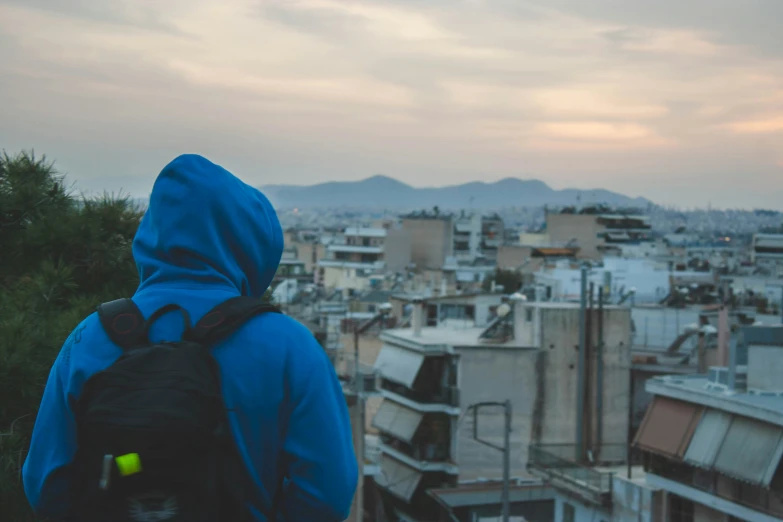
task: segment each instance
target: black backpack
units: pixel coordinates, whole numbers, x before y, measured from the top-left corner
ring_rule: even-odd
[[[76,407],[78,446],[74,467],[77,476],[71,498],[74,503],[72,519],[79,522],[241,522],[249,519],[244,503],[243,485],[247,483],[247,473],[235,447],[222,397],[218,367],[210,352],[211,347],[231,334],[252,317],[265,312],[280,312],[275,307],[247,297],[238,297],[219,304],[191,328],[189,314],[178,305],[168,305],[155,312],[146,321],[131,299],[120,299],[97,307],[100,321],[110,339],[125,351],[114,364],[88,379]],[[182,312],[186,328],[182,340],[152,344],[148,339],[149,326],[164,314],[175,310]]]

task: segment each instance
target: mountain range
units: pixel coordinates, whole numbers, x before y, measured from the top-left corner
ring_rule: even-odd
[[[288,185],[267,185],[260,188],[277,208],[365,208],[413,210],[437,206],[443,209],[461,209],[466,208],[497,209],[510,207],[541,206],[545,205],[558,206],[585,204],[604,204],[615,207],[645,207],[653,202],[644,198],[628,196],[603,189],[571,189],[555,190],[540,180],[508,178],[495,182],[473,182],[451,186],[416,188],[387,176],[378,175],[359,181],[345,181],[329,182],[306,186]]]

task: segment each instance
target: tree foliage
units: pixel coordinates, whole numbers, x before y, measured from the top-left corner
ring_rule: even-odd
[[[498,285],[503,286],[505,292],[510,294],[519,291],[523,283],[524,279],[521,273],[513,270],[507,270],[499,269],[491,276],[486,278],[483,283],[483,290],[489,291],[493,281]]]
[[[21,471],[37,409],[50,367],[71,330],[101,302],[132,294],[137,286],[138,278],[130,247],[142,213],[126,197],[109,195],[88,199],[74,195],[66,188],[65,179],[45,157],[37,158],[30,152],[11,156],[4,153],[0,158],[0,503],[4,520],[21,522],[33,519],[21,486]]]
[[[50,369],[63,343],[72,330],[101,303],[133,294],[138,284],[138,276],[131,252],[131,244],[143,212],[126,197],[106,194],[96,198],[86,198],[73,194],[66,188],[65,179],[46,158],[23,152],[13,156],[0,154],[0,521],[25,522],[34,520],[22,488],[21,472],[37,410]],[[271,290],[264,295],[265,300],[272,301]]]

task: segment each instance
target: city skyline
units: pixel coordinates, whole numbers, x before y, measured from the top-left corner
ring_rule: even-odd
[[[454,185],[477,180],[490,182],[509,177],[542,180],[553,188],[606,189],[668,205],[723,208],[783,208],[783,45],[775,29],[783,15],[783,4],[775,1],[630,2],[561,0],[521,2],[468,0],[455,2],[301,0],[284,2],[239,0],[106,3],[88,0],[0,0],[0,46],[6,57],[0,65],[0,146],[11,153],[31,148],[50,157],[82,190],[122,190],[144,197],[161,166],[180,153],[201,153],[255,185],[287,184],[308,185],[334,180],[358,180],[382,173],[415,187]]]

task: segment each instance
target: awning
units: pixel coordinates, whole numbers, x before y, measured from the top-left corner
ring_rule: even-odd
[[[701,418],[704,408],[701,406],[660,396],[655,396],[646,413],[633,444],[640,449],[676,459],[682,459],[688,447],[694,432]]]
[[[376,484],[396,496],[409,503],[422,478],[422,473],[415,469],[406,465],[390,456],[386,454],[381,454],[380,461],[380,473],[375,476]]]
[[[712,469],[717,455],[726,436],[732,421],[732,415],[726,412],[711,409],[706,411],[702,417],[685,454],[685,461],[694,466],[706,469]]]
[[[385,399],[379,408],[372,422],[373,426],[380,430],[406,442],[411,442],[423,418],[423,414],[389,400]]]
[[[424,355],[416,352],[391,345],[385,344],[377,358],[375,363],[374,368],[380,372],[383,378],[399,383],[411,388],[419,372],[424,361]]]
[[[769,486],[783,455],[783,431],[781,427],[745,417],[734,416],[733,420],[717,455],[714,468],[718,471],[732,477],[765,487]]]
[[[757,248],[764,248],[783,249],[783,238],[777,237],[766,237],[768,238],[761,237],[757,237],[754,246]]]

